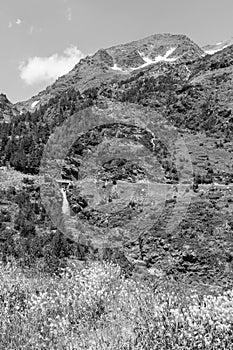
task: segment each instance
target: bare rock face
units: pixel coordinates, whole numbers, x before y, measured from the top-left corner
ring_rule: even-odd
[[[111,55],[105,50],[103,49],[98,50],[93,56],[93,60],[97,63],[95,64],[101,63],[106,64],[106,65],[111,67],[112,65],[113,67],[113,59]]]
[[[10,102],[5,94],[0,94],[0,123],[4,122],[9,123],[15,116],[19,115],[19,112],[14,105]]]

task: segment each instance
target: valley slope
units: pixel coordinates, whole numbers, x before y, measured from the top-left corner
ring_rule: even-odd
[[[100,50],[96,53],[81,60],[72,71],[29,100],[12,105],[2,94],[0,110],[1,134],[0,156],[2,168],[2,193],[1,240],[5,253],[19,255],[13,243],[22,238],[27,240],[28,254],[44,256],[56,232],[67,249],[65,255],[78,254],[80,259],[98,255],[98,248],[106,236],[117,247],[105,251],[106,256],[115,257],[124,265],[142,272],[158,276],[171,275],[175,278],[183,278],[192,281],[217,283],[224,285],[232,282],[233,257],[232,252],[233,214],[233,187],[233,117],[232,113],[233,45],[222,45],[220,51],[210,47],[202,49],[184,35],[157,34],[128,44]],[[93,124],[102,115],[114,120],[114,127],[105,124],[80,135],[65,156],[60,179],[76,219],[91,228],[79,235],[79,227],[71,224],[72,235],[62,238],[45,212],[39,193],[43,179],[39,174],[41,158],[49,137],[70,119],[85,118],[85,113],[88,109],[92,112],[86,116],[93,118]],[[150,182],[152,180],[169,187],[166,198],[160,198],[158,189],[154,223],[141,225],[136,235],[133,220],[148,214],[148,202],[142,203],[137,199],[123,202],[109,196],[108,184],[112,192],[115,185],[141,186],[142,180]],[[185,211],[178,187],[189,157],[191,165],[189,169],[191,176],[185,190],[190,195],[190,203]],[[86,187],[80,189],[80,182],[94,177],[101,187],[100,201],[96,203],[91,200]],[[180,158],[177,167],[176,155],[178,151],[173,145],[177,139],[182,140],[187,150]],[[157,132],[151,134],[142,126],[147,116]],[[174,223],[182,213],[183,218],[171,233],[167,229],[170,218]],[[9,177],[19,179],[13,188],[9,184]],[[62,196],[58,191],[57,199],[61,210]],[[41,247],[35,254],[35,246],[39,240]],[[97,237],[91,235],[93,227]],[[130,119],[131,126],[124,125]]]

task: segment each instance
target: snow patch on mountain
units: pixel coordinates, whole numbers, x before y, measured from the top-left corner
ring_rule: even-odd
[[[41,101],[38,100],[36,101],[34,101],[31,105],[31,107],[32,109],[36,107],[35,106]]]
[[[114,66],[110,68],[113,70],[119,71],[123,71],[124,70],[116,65],[118,64],[114,64]]]
[[[139,52],[140,55],[143,59],[145,63],[140,66],[136,68],[132,68],[133,70],[142,68],[147,66],[151,64],[155,64],[162,61],[169,62],[173,62],[177,60],[177,57],[171,58],[168,57],[177,49],[175,48],[170,48],[165,54],[164,56],[159,55],[152,60],[150,57],[146,56],[143,52]]]
[[[155,64],[162,61],[169,62],[173,62],[177,60],[179,58],[177,57],[169,58],[169,56],[177,49],[173,47],[173,48],[168,49],[164,56],[159,55],[153,59],[143,53],[138,51],[139,55],[143,58],[144,62],[143,64],[135,68],[135,67],[122,68],[120,67],[116,64],[115,63],[113,67],[110,67],[112,70],[124,72],[124,73],[128,72],[128,73],[134,70],[140,69],[152,64]]]
[[[168,56],[169,57],[176,49],[176,47],[172,48],[170,48],[166,53],[164,57],[165,57],[166,60]],[[173,59],[174,61],[174,58]]]
[[[205,53],[205,54],[212,55],[232,45],[233,43],[233,39],[228,39],[230,40],[224,41],[219,42],[214,45],[206,45],[203,49]]]
[[[221,51],[231,45],[232,44],[228,44],[220,48],[216,48],[209,50],[205,50],[205,53],[211,55],[212,55],[220,51]],[[221,44],[217,44],[215,45],[219,45]]]

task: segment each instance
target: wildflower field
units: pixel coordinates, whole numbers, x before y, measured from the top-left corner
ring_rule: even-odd
[[[200,295],[196,293],[190,293],[173,285],[167,285],[151,284],[124,276],[119,266],[109,263],[92,262],[81,266],[71,265],[62,271],[61,275],[53,276],[27,271],[23,271],[15,264],[2,265],[0,271],[0,350],[41,349],[63,349],[67,350],[84,349],[108,349],[112,350],[151,349],[163,350],[168,349],[233,349],[233,291],[224,292],[220,295]]]

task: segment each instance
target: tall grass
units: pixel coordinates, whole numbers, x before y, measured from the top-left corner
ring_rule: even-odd
[[[217,296],[206,295],[201,297],[194,293],[187,293],[170,286],[154,288],[148,284],[124,277],[119,267],[110,263],[100,263],[94,262],[83,266],[71,265],[62,272],[60,276],[51,276],[21,271],[15,264],[0,267],[0,350],[41,349],[98,349],[123,350],[140,349],[186,349],[233,349],[233,291],[229,291]]]

